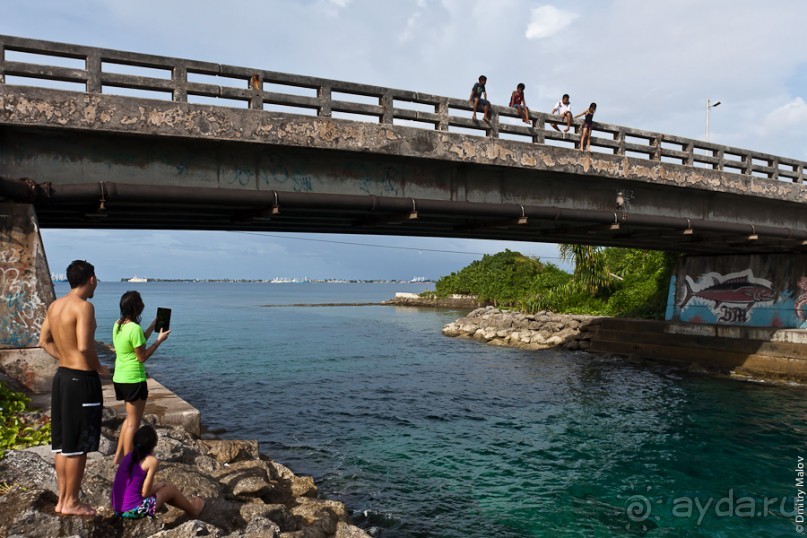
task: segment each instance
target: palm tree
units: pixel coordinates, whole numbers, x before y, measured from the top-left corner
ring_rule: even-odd
[[[578,244],[559,244],[559,250],[562,261],[574,261],[573,283],[586,289],[593,295],[610,285],[615,276],[607,269],[604,253],[602,247]]]

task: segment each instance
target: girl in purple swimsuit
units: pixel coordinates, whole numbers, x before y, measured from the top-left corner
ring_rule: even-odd
[[[130,519],[142,518],[146,516],[153,517],[158,509],[167,503],[183,510],[194,518],[198,518],[204,507],[206,501],[200,497],[193,497],[190,501],[172,484],[163,482],[153,483],[158,465],[157,459],[151,454],[157,444],[157,434],[153,427],[145,424],[135,433],[133,450],[124,457],[117,470],[111,494],[112,507],[116,515]]]

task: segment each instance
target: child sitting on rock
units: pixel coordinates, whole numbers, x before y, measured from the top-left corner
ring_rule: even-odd
[[[193,518],[197,518],[203,510],[206,501],[200,497],[194,497],[189,501],[173,484],[161,482],[154,485],[154,479],[158,466],[158,460],[151,454],[157,444],[158,436],[153,426],[145,425],[138,429],[134,436],[134,449],[122,459],[116,473],[111,496],[112,507],[116,515],[125,518],[133,519],[147,516],[154,517],[157,510],[167,503],[183,510]]]

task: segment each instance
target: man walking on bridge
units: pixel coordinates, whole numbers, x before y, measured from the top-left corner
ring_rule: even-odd
[[[71,290],[67,295],[55,301],[49,306],[40,334],[39,345],[60,362],[53,380],[51,400],[52,430],[52,449],[54,453],[59,496],[55,511],[65,515],[94,516],[96,511],[90,506],[79,502],[79,494],[88,452],[99,450],[102,407],[103,401],[99,374],[109,376],[109,368],[100,365],[95,349],[94,338],[96,326],[94,308],[88,299],[93,297],[97,284],[93,266],[87,262],[76,260],[71,263],[66,271]]]

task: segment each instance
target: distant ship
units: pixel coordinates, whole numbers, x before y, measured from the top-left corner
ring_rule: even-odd
[[[135,275],[127,280],[127,282],[132,283],[143,283],[148,282],[148,279],[144,277],[139,277]]]
[[[301,278],[303,279],[297,278],[279,277],[275,277],[267,282],[274,284],[285,283],[308,283],[309,279],[307,277]]]

